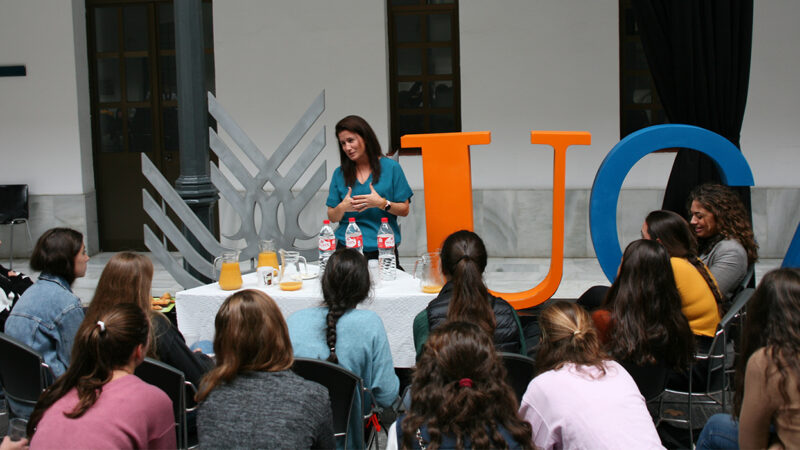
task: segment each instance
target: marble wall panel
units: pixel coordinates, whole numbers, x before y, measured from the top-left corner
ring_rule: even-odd
[[[800,189],[768,189],[766,205],[767,213],[767,227],[765,243],[761,244],[761,248],[759,252],[762,257],[772,257],[783,258],[786,252],[800,220]]]

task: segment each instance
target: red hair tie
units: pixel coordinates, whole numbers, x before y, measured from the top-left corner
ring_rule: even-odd
[[[469,378],[461,378],[458,383],[460,387],[466,387],[471,388],[473,385],[473,381]]]

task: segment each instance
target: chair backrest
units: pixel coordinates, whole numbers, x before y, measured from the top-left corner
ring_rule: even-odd
[[[160,361],[150,358],[145,358],[144,362],[137,367],[134,374],[144,381],[159,388],[166,393],[173,403],[173,411],[176,425],[177,445],[179,449],[186,448],[187,438],[186,409],[186,384],[184,374],[177,369]]]
[[[499,354],[506,369],[507,374],[506,381],[513,389],[517,397],[518,403],[520,403],[523,395],[527,389],[529,383],[533,377],[535,368],[535,364],[532,358],[518,354],[512,353],[506,353],[504,352]]]
[[[352,372],[336,364],[326,361],[307,358],[295,358],[292,371],[303,378],[317,383],[327,388],[329,392],[333,418],[333,426],[335,437],[345,436],[345,448],[349,448],[347,440],[352,439],[347,434],[352,408],[361,401],[362,379]]]
[[[28,219],[29,215],[28,208],[28,185],[24,184],[18,185],[0,185],[0,224],[7,224],[16,219]]]
[[[45,364],[41,355],[31,348],[4,333],[0,333],[0,383],[6,395],[13,402],[7,402],[12,416],[23,416],[27,415],[13,410],[15,403],[33,409],[41,393],[55,380],[49,367]]]
[[[733,318],[740,314],[752,296],[755,290],[754,288],[745,288],[738,292],[734,297],[731,306],[727,313],[720,319],[719,329],[726,329]]]

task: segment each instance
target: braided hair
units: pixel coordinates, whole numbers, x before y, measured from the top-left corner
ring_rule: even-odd
[[[683,258],[690,262],[702,276],[712,293],[718,305],[722,303],[724,298],[706,265],[698,257],[697,241],[689,225],[683,217],[671,211],[657,210],[648,214],[645,220],[650,239],[659,241],[667,250],[671,257]]]
[[[327,360],[334,363],[339,363],[336,354],[336,327],[339,319],[348,311],[354,308],[368,297],[370,290],[371,284],[367,261],[361,253],[353,249],[341,248],[335,251],[328,261],[321,281],[323,296],[323,303],[328,309],[326,320],[326,342],[330,350],[330,354]]]

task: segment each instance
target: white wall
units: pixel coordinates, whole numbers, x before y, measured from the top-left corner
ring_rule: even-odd
[[[0,4],[0,65],[25,65],[27,69],[26,77],[0,78],[0,147],[3,155],[0,176],[4,184],[28,184],[32,195],[67,194],[80,194],[93,191],[94,182],[91,161],[91,147],[88,111],[88,73],[86,67],[85,13],[82,1],[58,2],[43,0],[31,0],[21,1],[3,0]]]

